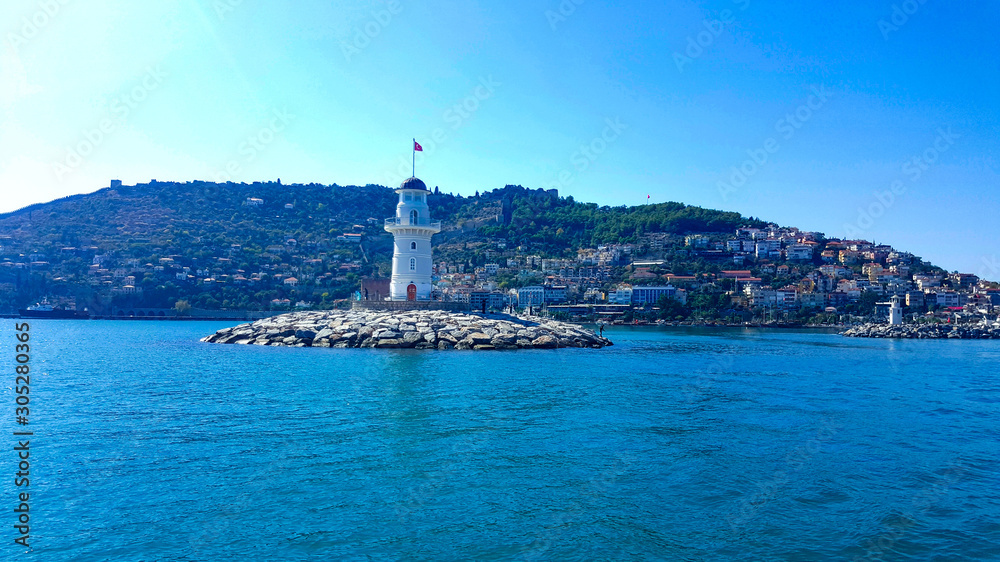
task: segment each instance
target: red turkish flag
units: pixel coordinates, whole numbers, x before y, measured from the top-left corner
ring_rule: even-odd
[[[417,142],[414,139],[414,151],[423,151],[423,149],[421,145]]]

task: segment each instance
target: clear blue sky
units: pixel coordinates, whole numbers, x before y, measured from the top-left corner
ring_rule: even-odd
[[[610,205],[673,201],[731,210],[835,236],[855,235],[891,243],[945,267],[1000,278],[998,159],[1000,87],[1000,3],[983,1],[836,2],[805,5],[756,0],[634,1],[625,8],[596,0],[383,2],[365,1],[270,3],[246,0],[184,0],[141,4],[114,0],[19,0],[5,3],[0,21],[0,211],[106,186],[112,177],[125,181],[219,179],[390,185],[409,175],[412,136],[426,148],[417,163],[417,176],[445,191],[466,194],[510,184],[558,188],[563,196]]]

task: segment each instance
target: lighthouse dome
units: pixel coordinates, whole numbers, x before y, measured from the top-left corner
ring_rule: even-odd
[[[399,188],[400,189],[429,191],[423,181],[415,177],[410,177],[402,182]]]

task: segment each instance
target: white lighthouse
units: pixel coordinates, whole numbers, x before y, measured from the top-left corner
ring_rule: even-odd
[[[890,300],[891,304],[889,311],[889,325],[901,325],[903,322],[903,317],[901,304],[899,296],[893,295]]]
[[[399,196],[395,217],[386,218],[384,228],[394,236],[394,248],[390,286],[390,299],[394,301],[413,300],[426,301],[431,299],[432,252],[431,236],[441,230],[441,222],[431,222],[426,197],[431,193],[420,179],[412,177],[403,182],[396,191]]]

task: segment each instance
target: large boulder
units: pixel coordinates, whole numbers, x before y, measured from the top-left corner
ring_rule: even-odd
[[[491,336],[483,332],[474,332],[469,334],[466,338],[474,345],[485,345],[491,343]]]
[[[551,335],[543,335],[534,339],[531,343],[533,347],[537,348],[541,348],[545,349],[557,347],[558,343],[557,339]]]

